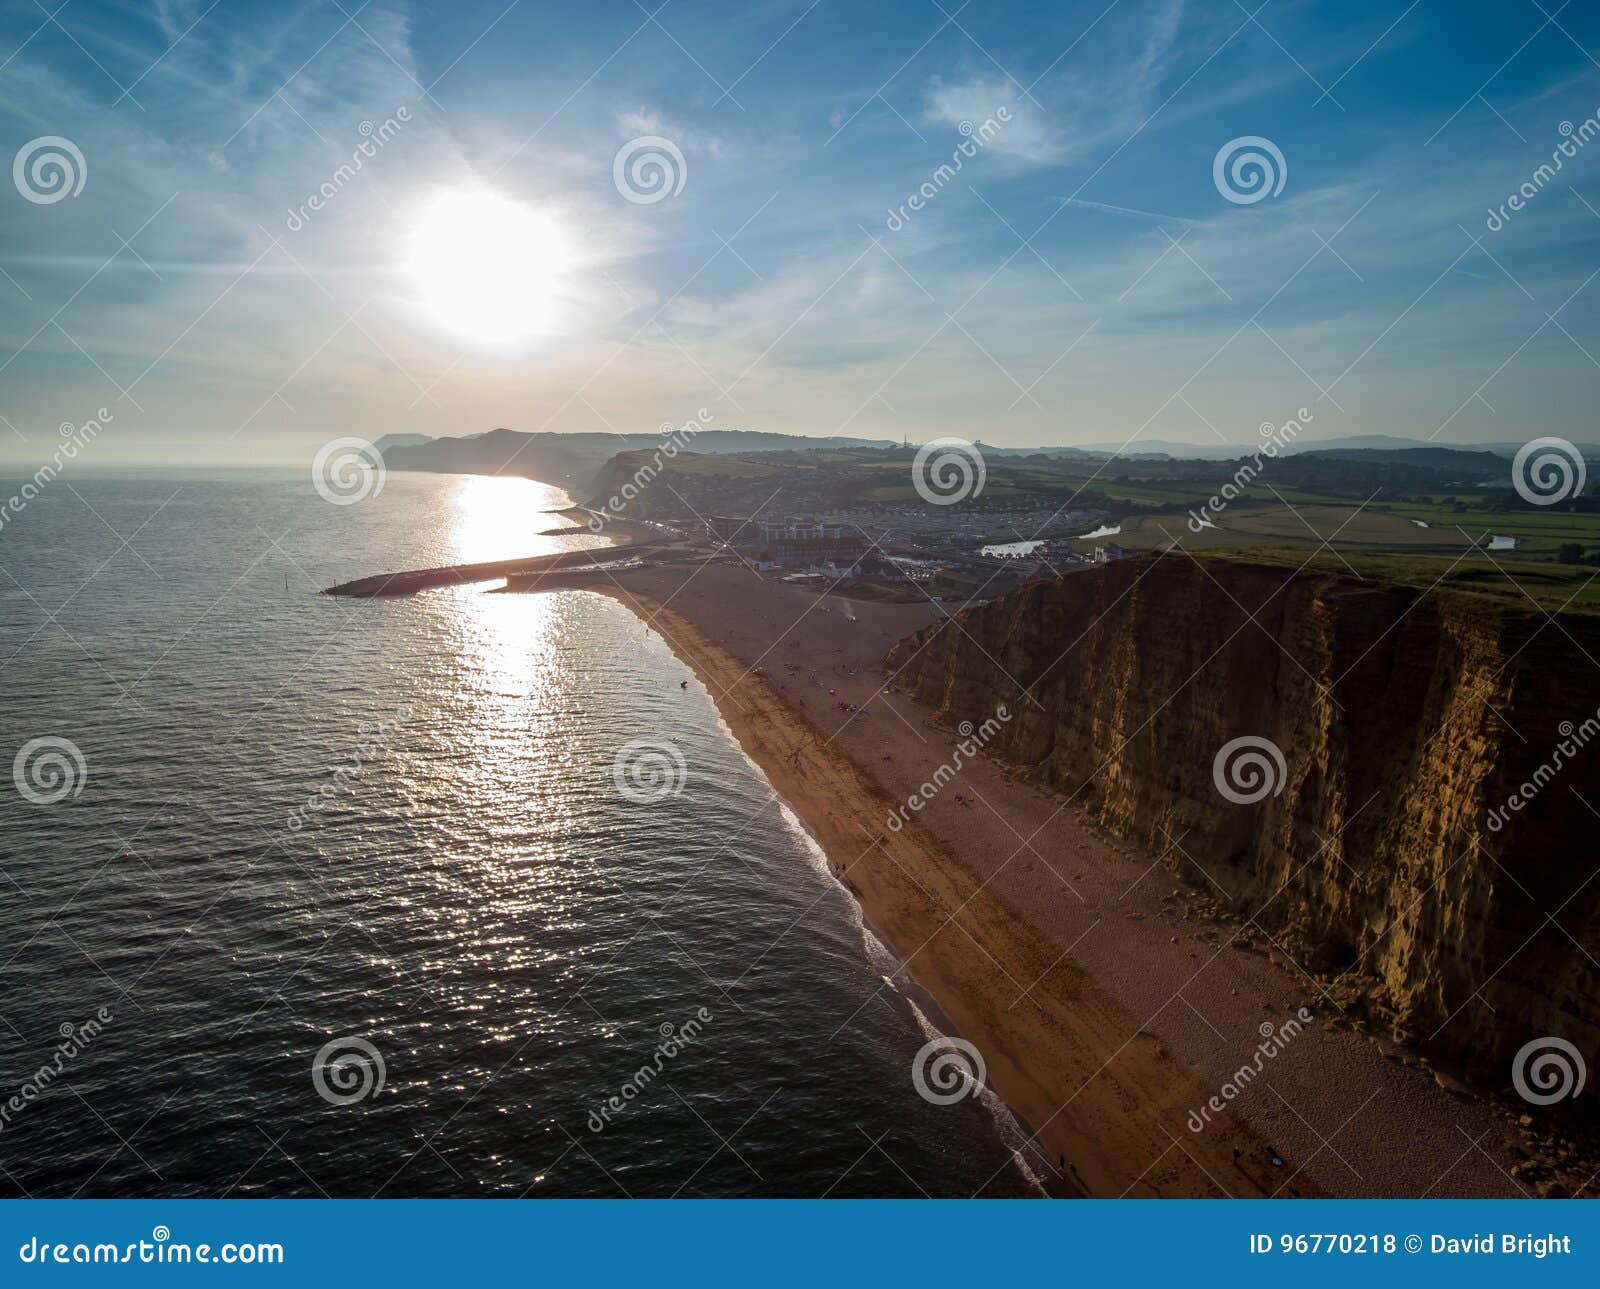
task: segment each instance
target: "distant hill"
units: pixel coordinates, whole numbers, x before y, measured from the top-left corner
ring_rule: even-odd
[[[416,446],[432,441],[432,436],[420,434],[388,434],[379,438],[374,444],[380,455],[387,453],[391,448]]]
[[[1294,442],[1282,449],[1282,455],[1355,451],[1368,452],[1453,451],[1474,455],[1489,453],[1502,458],[1512,458],[1524,444],[1518,441],[1468,445],[1450,445],[1398,436],[1374,434]],[[1100,443],[1084,445],[1078,450],[1097,455],[1110,455],[1131,459],[1148,459],[1153,456],[1165,456],[1180,460],[1223,460],[1248,455],[1257,450],[1257,444],[1196,443],[1140,438],[1124,446],[1120,443]],[[1575,444],[1585,458],[1600,460],[1600,444]],[[1054,454],[1061,449],[1039,449]]]
[[[665,439],[659,434],[523,432],[499,428],[481,434],[435,438],[414,434],[385,435],[376,443],[389,469],[432,472],[524,476],[555,484],[582,496],[592,490],[599,469],[620,453],[657,449]],[[1379,434],[1296,442],[1283,449],[1283,455],[1315,455],[1331,460],[1402,465],[1446,471],[1463,478],[1487,477],[1504,471],[1505,464],[1523,445],[1519,442],[1461,446]],[[1128,444],[1108,443],[1009,448],[977,440],[985,453],[998,460],[1034,457],[1095,460],[1111,457],[1132,462],[1194,462],[1234,460],[1257,451],[1260,443],[1212,444],[1141,438]],[[891,440],[837,436],[815,437],[744,430],[703,430],[686,438],[680,446],[697,454],[751,454],[769,452],[813,452],[848,448],[882,450],[902,446]],[[1600,461],[1600,445],[1579,444],[1584,456]]]
[[[1210,445],[1155,439],[1138,438],[1127,444],[1117,442],[1082,445],[1081,450],[1092,455],[1134,459],[1164,457],[1183,460],[1232,458],[1254,450],[1250,447],[1217,443]]]
[[[1305,441],[1291,444],[1286,451],[1293,453],[1348,451],[1377,452],[1398,452],[1418,450],[1448,450],[1452,448],[1473,452],[1487,451],[1487,448],[1442,444],[1405,437],[1381,434],[1338,437],[1319,441]]]
[[[1430,445],[1423,447],[1408,447],[1393,449],[1361,448],[1312,448],[1295,455],[1306,458],[1366,462],[1384,462],[1435,469],[1463,477],[1501,476],[1506,474],[1506,462],[1502,455],[1490,450],[1471,450]]]
[[[659,434],[523,432],[499,428],[479,435],[407,441],[421,436],[387,436],[378,443],[388,469],[431,472],[523,476],[554,484],[576,493],[586,493],[603,464],[618,453],[657,448],[666,438]],[[684,441],[697,454],[722,454],[790,450],[822,450],[831,447],[894,447],[893,441],[832,436],[820,438],[742,430],[701,430]]]
[[[1068,457],[1099,457],[1106,454],[1075,446],[1044,446],[1020,448],[999,447],[979,439],[975,441],[986,456],[1012,456],[1021,457],[1042,455],[1053,458]]]

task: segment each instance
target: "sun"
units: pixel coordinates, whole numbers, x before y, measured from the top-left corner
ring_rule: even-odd
[[[511,348],[552,329],[556,294],[573,260],[569,241],[555,217],[487,190],[442,192],[421,209],[408,239],[405,269],[417,288],[420,307],[432,321],[471,343],[488,348]]]

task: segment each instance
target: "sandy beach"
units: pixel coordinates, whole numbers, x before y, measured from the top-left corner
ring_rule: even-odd
[[[1335,1005],[1274,946],[1196,913],[1192,893],[1159,862],[1090,827],[1050,794],[986,757],[978,757],[895,830],[887,822],[954,752],[959,733],[936,727],[926,710],[886,686],[880,661],[891,643],[941,616],[940,606],[856,603],[761,579],[739,566],[674,564],[573,581],[626,603],[694,669],[743,747],[814,834],[873,926],[954,1030],[984,1053],[989,1081],[1031,1135],[1028,1161],[1052,1194],[1099,1196],[1505,1196],[1537,1193],[1516,1175],[1535,1148],[1506,1110],[1340,1018]],[[1263,1059],[1264,1036],[1288,1033]]]

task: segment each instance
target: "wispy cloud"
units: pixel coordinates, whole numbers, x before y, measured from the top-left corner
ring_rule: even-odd
[[[776,430],[924,436],[975,432],[1004,445],[1205,431],[1193,408],[1217,425],[1246,430],[1333,382],[1351,420],[1327,431],[1431,432],[1485,378],[1503,422],[1475,403],[1450,431],[1504,440],[1524,428],[1576,433],[1600,386],[1578,346],[1600,353],[1600,225],[1600,153],[1592,144],[1506,231],[1485,238],[1482,217],[1551,153],[1561,120],[1582,120],[1600,99],[1600,73],[1554,32],[1500,74],[1483,104],[1468,97],[1539,22],[1490,4],[1470,24],[1420,6],[1386,37],[1396,6],[1355,4],[1336,21],[1311,6],[1272,5],[1263,35],[1232,2],[969,7],[953,25],[925,4],[887,0],[866,23],[774,3],[713,17],[687,6],[661,15],[672,35],[601,6],[416,13],[393,1],[270,8],[165,0],[159,9],[77,0],[60,15],[83,49],[52,29],[14,49],[44,18],[30,0],[0,0],[14,42],[0,52],[0,138],[72,137],[89,161],[83,195],[48,207],[8,198],[0,232],[0,414],[41,437],[126,388],[146,411],[118,411],[119,443],[150,433],[264,452],[350,431],[654,427],[669,407],[721,405],[729,422]],[[431,326],[401,265],[417,207],[440,189],[486,187],[559,218],[575,249],[545,339],[512,361],[463,347]],[[1225,141],[1269,134],[1290,162],[1286,191],[1245,209],[1212,187],[1211,160]],[[627,202],[612,184],[618,145],[641,134],[672,138],[689,161],[682,193],[648,206]],[[284,217],[337,172],[374,123],[407,104],[412,121],[301,230],[287,236]],[[949,156],[962,126],[999,117],[1012,119],[896,233],[883,223]],[[1569,8],[1561,22],[1585,48],[1600,43],[1600,22]],[[1340,78],[1341,113],[1311,83]],[[748,70],[732,103],[718,90]]]
[[[712,160],[720,160],[728,154],[728,146],[725,140],[716,134],[692,126],[680,120],[669,119],[657,110],[640,108],[635,110],[619,113],[617,117],[617,130],[619,138],[624,140],[642,136],[657,136],[669,139],[686,152],[694,152]]]
[[[989,150],[1038,165],[1060,164],[1074,153],[1070,135],[1043,109],[1025,96],[1023,87],[1001,76],[982,76],[950,83],[935,77],[927,87],[924,119],[930,123],[953,126],[965,134],[996,115],[1003,107],[1012,118],[990,143]]]

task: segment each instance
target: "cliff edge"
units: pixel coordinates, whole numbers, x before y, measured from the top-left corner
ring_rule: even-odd
[[[1600,621],[1478,599],[1257,563],[1163,552],[1031,584],[898,642],[884,661],[897,682],[952,723],[982,724],[1002,703],[1012,712],[986,750],[1054,788],[1106,829],[1134,841],[1278,942],[1328,998],[1361,1010],[1419,1048],[1457,1063],[1493,1087],[1511,1086],[1515,1056],[1532,1040],[1554,1037],[1575,1045],[1591,1071],[1600,1059],[1600,888],[1594,838],[1600,815],[1600,735]]]

